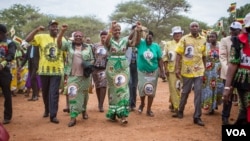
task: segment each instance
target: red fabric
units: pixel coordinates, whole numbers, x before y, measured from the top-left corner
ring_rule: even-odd
[[[7,131],[1,123],[0,124],[0,141],[9,141],[9,135]]]
[[[248,106],[247,111],[247,121],[250,122],[250,106]]]
[[[250,56],[249,42],[248,44],[249,40],[248,42],[248,33],[244,33],[242,34],[241,34],[238,36],[240,41],[243,43],[244,43],[243,52],[248,56]]]

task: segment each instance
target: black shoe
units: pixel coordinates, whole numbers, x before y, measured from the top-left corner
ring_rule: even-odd
[[[194,120],[194,124],[196,124],[200,126],[205,126],[205,125],[201,119],[199,118],[195,118]]]
[[[69,108],[65,108],[64,107],[63,112],[65,112],[69,113],[70,112]]]
[[[103,107],[99,107],[99,112],[104,112],[104,108]]]
[[[136,108],[134,107],[130,107],[129,110],[131,112],[136,110]]]
[[[44,112],[43,116],[44,118],[49,116],[49,113],[48,112]]]
[[[210,115],[214,115],[214,110],[212,110],[207,114]]]
[[[57,124],[59,123],[59,120],[55,117],[54,117],[50,119],[51,122]]]
[[[73,117],[69,123],[68,122],[68,127],[71,127],[75,125],[76,123],[76,119],[74,118]]]
[[[27,100],[29,101],[37,101],[38,99],[38,97],[33,97],[29,99]]]
[[[229,125],[229,123],[228,118],[224,118],[226,117],[222,118],[222,125]]]
[[[82,118],[84,119],[88,119],[88,115],[86,111],[85,111],[83,112],[82,113]]]
[[[172,117],[177,118],[178,118],[182,119],[183,117],[183,112],[177,111],[179,112],[177,112],[173,115],[172,116]]]
[[[10,120],[6,119],[4,119],[2,123],[5,124],[9,124],[10,122]]]

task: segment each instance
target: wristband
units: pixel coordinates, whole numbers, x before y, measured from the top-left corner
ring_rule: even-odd
[[[224,87],[225,90],[230,90],[232,88],[228,87]]]

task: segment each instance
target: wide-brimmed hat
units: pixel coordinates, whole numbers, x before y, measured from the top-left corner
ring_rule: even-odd
[[[184,32],[181,28],[180,26],[176,26],[172,28],[172,33],[169,34],[172,36],[175,34],[173,33],[182,33],[183,35]]]
[[[236,21],[234,22],[232,22],[230,26],[230,28],[236,29],[240,29],[241,31],[242,27],[242,24]]]
[[[249,13],[245,16],[244,21],[245,27],[250,27],[250,13]]]

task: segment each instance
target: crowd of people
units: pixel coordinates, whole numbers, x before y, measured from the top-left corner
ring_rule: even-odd
[[[230,28],[230,36],[225,37],[218,41],[218,36],[216,32],[209,32],[206,37],[200,34],[199,22],[191,22],[189,27],[190,33],[185,35],[180,26],[173,26],[171,33],[173,40],[166,42],[163,51],[158,43],[154,42],[154,33],[149,29],[145,32],[140,22],[133,25],[130,34],[125,37],[121,37],[121,26],[115,20],[112,23],[109,31],[101,31],[99,35],[100,41],[96,43],[91,43],[90,38],[84,35],[83,31],[74,31],[71,38],[67,39],[64,35],[68,28],[67,23],[60,26],[56,20],[51,20],[47,26],[49,33],[38,33],[45,30],[45,26],[39,26],[32,30],[22,42],[21,47],[25,52],[17,68],[17,74],[20,74],[27,61],[28,76],[25,80],[28,91],[32,90],[32,97],[27,101],[34,101],[38,100],[40,88],[42,92],[42,98],[44,105],[44,109],[43,118],[49,117],[50,123],[59,124],[58,114],[59,91],[61,88],[66,95],[66,107],[63,111],[69,113],[70,121],[69,119],[68,128],[76,125],[78,115],[81,114],[83,119],[88,119],[87,107],[89,96],[89,89],[94,84],[97,97],[99,111],[104,112],[104,101],[107,94],[108,100],[108,109],[106,109],[106,118],[112,121],[119,120],[122,125],[127,124],[129,113],[137,110],[138,113],[142,113],[146,104],[146,115],[150,117],[154,117],[154,113],[152,109],[153,101],[157,90],[158,77],[168,81],[170,91],[169,100],[169,108],[173,113],[172,117],[180,119],[184,117],[184,111],[188,97],[192,90],[194,91],[194,106],[193,123],[200,126],[206,126],[201,118],[203,108],[209,115],[213,115],[219,105],[223,104],[222,112],[222,124],[226,125],[230,124],[228,120],[232,104],[233,91],[236,91],[239,98],[239,113],[238,118],[234,124],[250,124],[250,77],[250,13],[244,17],[244,26],[238,22],[231,23]],[[4,106],[4,115],[3,124],[7,124],[11,122],[12,116],[12,98],[13,92],[11,89],[12,77],[20,77],[20,75],[14,76],[11,72],[12,67],[9,65],[16,59],[17,45],[7,37],[7,30],[5,25],[0,24],[0,86],[5,99]],[[138,107],[136,106],[137,90],[140,98],[140,103]]]

